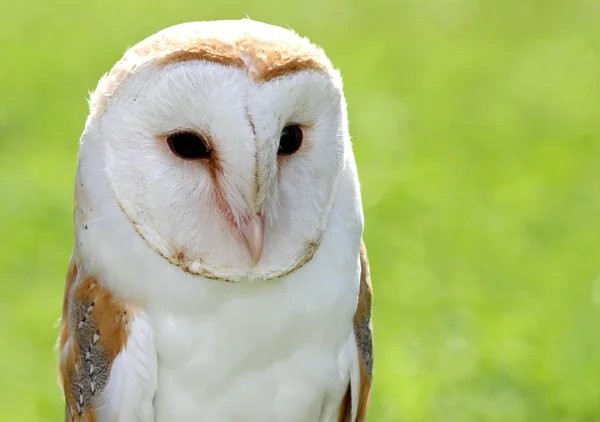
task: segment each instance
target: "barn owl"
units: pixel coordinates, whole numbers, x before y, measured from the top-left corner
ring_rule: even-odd
[[[81,138],[74,194],[74,247],[67,275],[59,339],[59,378],[65,396],[65,421],[98,422],[330,422],[366,420],[372,381],[371,287],[366,250],[363,243],[363,213],[356,165],[351,145],[341,77],[322,50],[291,31],[246,19],[238,21],[191,22],[164,29],[132,47],[100,82],[90,98],[90,112]]]

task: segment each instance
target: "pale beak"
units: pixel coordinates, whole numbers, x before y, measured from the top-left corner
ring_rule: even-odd
[[[240,232],[244,239],[252,261],[252,265],[255,266],[259,261],[261,257],[263,248],[264,232],[264,226],[262,218],[258,215],[253,215],[245,224],[244,222],[240,228]]]

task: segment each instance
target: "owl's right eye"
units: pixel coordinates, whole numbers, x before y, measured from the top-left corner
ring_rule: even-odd
[[[206,159],[211,158],[211,150],[206,141],[201,136],[194,132],[188,131],[183,131],[181,132],[176,132],[168,135],[167,142],[172,152],[177,156],[183,159],[191,160]]]

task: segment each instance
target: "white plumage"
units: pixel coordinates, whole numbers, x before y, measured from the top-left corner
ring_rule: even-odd
[[[109,421],[328,422],[364,420],[371,384],[370,286],[366,256],[362,247],[363,218],[357,173],[348,132],[345,102],[340,77],[322,51],[290,31],[248,20],[182,24],[162,31],[132,48],[99,84],[91,100],[91,112],[82,136],[75,192],[75,246],[67,281],[61,337],[60,372],[65,393],[67,421]],[[190,150],[190,142],[201,142],[200,150]]]

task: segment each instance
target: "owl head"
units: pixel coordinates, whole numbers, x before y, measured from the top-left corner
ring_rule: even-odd
[[[114,201],[147,245],[168,261],[189,273],[215,279],[234,281],[244,278],[272,279],[288,274],[311,260],[321,243],[351,149],[347,126],[346,107],[340,76],[322,50],[291,31],[250,20],[187,23],[168,28],[132,47],[107,75],[102,78],[90,101],[91,110],[82,140],[80,160],[99,160]]]

